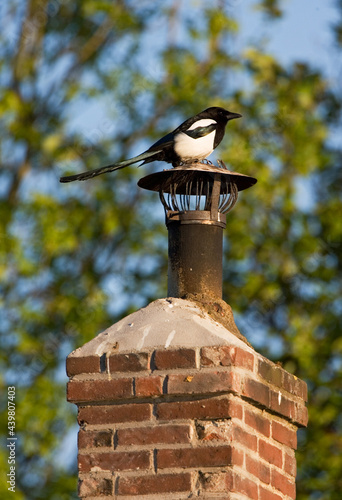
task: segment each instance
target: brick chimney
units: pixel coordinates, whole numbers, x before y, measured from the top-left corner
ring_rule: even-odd
[[[158,300],[122,320],[67,357],[68,388],[68,401],[78,405],[79,436],[78,440],[79,496],[85,499],[115,498],[172,499],[194,498],[276,500],[295,499],[295,493],[297,429],[307,425],[306,384],[256,352],[247,344],[234,326],[229,306],[214,301],[203,307],[198,303],[178,298]],[[216,321],[219,313],[222,322]],[[222,325],[223,320],[230,329]]]
[[[79,435],[78,440],[79,497],[88,500],[112,499],[177,500],[192,498],[223,500],[287,500],[295,498],[297,429],[307,425],[307,388],[305,383],[256,352],[236,327],[231,309],[215,292],[221,285],[216,277],[216,285],[208,288],[208,295],[186,293],[186,298],[174,297],[157,300],[118,322],[69,355],[67,359],[68,388],[67,399],[78,406]],[[191,274],[192,266],[188,251],[181,259],[185,270],[171,277],[173,289],[182,290],[187,283],[197,286]],[[205,224],[210,225],[210,216],[217,227],[217,217],[211,213]],[[176,261],[173,248],[171,265]],[[199,291],[207,291],[201,284]]]

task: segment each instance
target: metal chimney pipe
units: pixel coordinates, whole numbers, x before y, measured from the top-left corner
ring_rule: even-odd
[[[195,218],[195,214],[189,213],[179,216],[178,220],[167,220],[168,236],[168,297],[184,297],[190,294],[197,295],[207,295],[216,298],[222,298],[222,260],[223,228],[221,224],[207,224],[205,220],[200,221]]]

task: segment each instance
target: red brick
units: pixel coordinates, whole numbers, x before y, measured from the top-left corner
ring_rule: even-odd
[[[274,411],[281,415],[286,417],[292,420],[295,420],[295,405],[294,401],[290,400],[284,394],[279,391],[271,391],[270,396],[270,408]]]
[[[260,459],[256,459],[252,457],[248,454],[246,454],[246,470],[265,483],[268,484],[270,483],[270,467],[262,462]]]
[[[212,398],[208,399],[203,399],[196,401],[186,401],[163,403],[157,404],[157,416],[160,420],[183,419],[192,419],[196,418],[201,419],[226,418],[230,417],[230,402],[228,398]]]
[[[140,377],[135,379],[135,395],[138,397],[149,397],[158,396],[162,395],[163,391],[163,377],[157,376],[151,376],[149,377]]]
[[[259,496],[260,500],[282,500],[283,497],[280,496],[272,491],[269,490],[259,485]]]
[[[240,444],[254,451],[257,451],[257,438],[254,432],[253,431],[250,433],[240,427],[235,425],[233,428],[233,438],[235,443]]]
[[[232,418],[236,418],[242,420],[243,418],[243,406],[235,400],[237,399],[232,398],[231,400],[230,398],[229,409],[229,417]]]
[[[303,399],[303,401],[307,401],[307,385],[304,381],[289,373],[285,371],[284,370],[283,377],[283,388],[288,392]]]
[[[270,436],[270,428],[271,426],[270,421],[264,414],[253,412],[245,408],[245,423],[253,428],[265,436],[268,437]]]
[[[161,449],[157,450],[157,465],[158,469],[178,467],[217,467],[231,465],[231,450],[230,446],[207,446],[207,447],[173,449]]]
[[[278,387],[282,387],[282,377],[284,370],[280,367],[276,365],[269,361],[262,358],[258,362],[258,374],[268,382],[273,385]]]
[[[200,353],[200,362],[202,367],[207,367],[207,366],[211,367],[216,366],[230,366],[233,364],[231,354],[231,346],[211,346],[209,347],[205,347],[201,348]]]
[[[270,398],[270,394],[269,387],[262,383],[249,378],[247,378],[243,384],[243,395],[255,402],[260,403],[262,406],[267,407],[269,406]]]
[[[232,357],[234,366],[245,368],[249,370],[253,371],[254,367],[254,362],[255,358],[254,354],[251,353],[238,347],[234,348],[232,348]]]
[[[164,370],[182,368],[196,368],[196,354],[195,350],[191,349],[183,348],[175,349],[156,350],[154,353],[153,359],[156,369],[160,370]]]
[[[285,453],[284,467],[284,471],[288,474],[294,477],[296,477],[297,469],[296,463],[296,459],[294,453],[292,454]]]
[[[130,477],[124,478],[120,477],[118,484],[118,495],[127,495],[134,496],[139,495],[168,493],[181,492],[191,492],[192,488],[191,473],[184,473],[182,474],[162,474],[146,476]]]
[[[187,394],[200,393],[202,394],[220,392],[239,391],[239,376],[230,372],[201,372],[199,373],[190,374],[185,373],[181,374],[173,374],[168,376],[167,390],[168,394]]]
[[[236,466],[243,467],[244,461],[244,455],[245,455],[243,451],[237,448],[232,447],[232,465]]]
[[[201,366],[237,366],[252,370],[254,366],[254,355],[247,351],[238,347],[228,346],[213,346],[211,347],[205,347],[201,349]]]
[[[149,361],[147,353],[127,353],[125,354],[112,354],[108,360],[110,373],[115,372],[133,372],[137,371],[146,370],[149,368]]]
[[[272,421],[272,438],[279,442],[288,446],[293,449],[297,449],[297,435],[296,430],[285,426],[276,421]]]
[[[91,380],[75,381],[73,380],[68,383],[67,396],[67,401],[76,403],[81,402],[114,401],[118,399],[127,398],[131,397],[133,394],[133,386],[132,379],[118,379],[114,380]]]
[[[199,478],[200,484],[204,491],[209,492],[213,492],[217,493],[224,492],[226,493],[232,489],[233,485],[233,475],[231,469],[226,472],[199,472]],[[216,497],[215,495],[215,500],[222,497]],[[230,498],[226,496],[221,498]]]
[[[160,425],[133,428],[119,429],[117,432],[117,438],[118,446],[122,446],[135,445],[133,446],[146,445],[159,443],[166,444],[174,444],[189,443],[191,439],[191,426],[186,424],[172,425]]]
[[[134,404],[90,406],[79,408],[78,417],[78,422],[80,426],[87,424],[108,424],[125,422],[150,420],[152,415],[152,405],[145,403],[143,404]]]
[[[83,449],[103,447],[113,447],[113,431],[110,430],[92,431],[87,430],[87,431],[80,429],[78,435],[78,448]]]
[[[71,377],[78,374],[82,373],[100,373],[100,356],[91,355],[93,356],[79,357],[75,357],[69,356],[66,360],[66,369],[68,377]]]
[[[295,480],[291,481],[285,476],[280,472],[279,472],[275,469],[273,469],[271,475],[271,485],[279,491],[285,495],[293,499],[297,498],[296,497],[296,486],[294,481]]]
[[[247,496],[249,499],[258,500],[258,487],[256,483],[248,478],[244,477],[240,474],[235,473],[234,476],[234,486],[232,491],[241,493]]]
[[[102,453],[78,454],[78,464],[80,472],[89,472],[94,466],[104,471],[131,470],[146,469],[150,468],[150,451],[141,451],[123,452],[113,451],[111,452]]]
[[[308,412],[307,408],[303,405],[296,403],[295,406],[295,417],[294,422],[300,427],[306,427],[308,423]]]
[[[230,441],[231,437],[231,424],[230,420],[215,420],[213,421],[197,421],[196,427],[198,438],[202,441]]]
[[[111,496],[113,493],[113,483],[111,479],[100,477],[87,477],[79,480],[78,489],[78,493],[81,498],[85,497],[96,496]]]
[[[259,442],[259,453],[260,457],[272,464],[280,468],[282,467],[282,450],[276,447],[265,441],[260,439]]]

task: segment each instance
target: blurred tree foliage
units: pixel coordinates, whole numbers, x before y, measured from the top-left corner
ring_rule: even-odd
[[[220,105],[242,113],[244,118],[230,127],[219,154],[234,170],[257,177],[259,184],[242,196],[229,219],[226,233],[225,298],[236,313],[239,327],[262,353],[282,362],[284,367],[309,383],[310,428],[301,432],[298,454],[298,499],[339,499],[342,488],[342,451],[341,230],[341,154],[333,140],[340,125],[341,95],[319,70],[300,60],[285,68],[258,43],[237,50],[235,42],[239,28],[233,8],[237,1],[193,2],[190,9],[181,2],[85,0],[14,0],[1,7],[0,125],[1,147],[0,195],[1,382],[5,396],[7,384],[17,386],[17,499],[76,499],[76,470],[74,453],[69,460],[70,427],[75,424],[75,409],[65,402],[65,355],[123,316],[166,293],[166,231],[158,198],[137,188],[136,180],[157,166],[139,171],[133,167],[80,184],[59,185],[59,175],[96,167],[137,153],[184,119],[211,105]],[[282,1],[266,0],[257,2],[270,21],[282,16]],[[1,498],[8,498],[5,475],[8,470],[6,447],[2,447],[0,457],[2,467]],[[341,44],[341,22],[335,25],[336,44]],[[1,411],[1,425],[6,435],[6,411]]]

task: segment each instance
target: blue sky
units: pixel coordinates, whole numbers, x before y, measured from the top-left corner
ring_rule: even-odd
[[[237,16],[240,23],[242,39],[247,40],[263,37],[269,41],[268,48],[276,57],[286,64],[298,60],[305,60],[324,69],[328,76],[333,76],[336,69],[337,50],[335,55],[332,50],[333,37],[331,27],[337,19],[337,11],[334,0],[283,0],[285,15],[279,21],[268,23],[263,21],[263,16],[256,13],[253,7],[255,0],[236,0],[237,4]],[[341,67],[341,57],[339,61]]]

